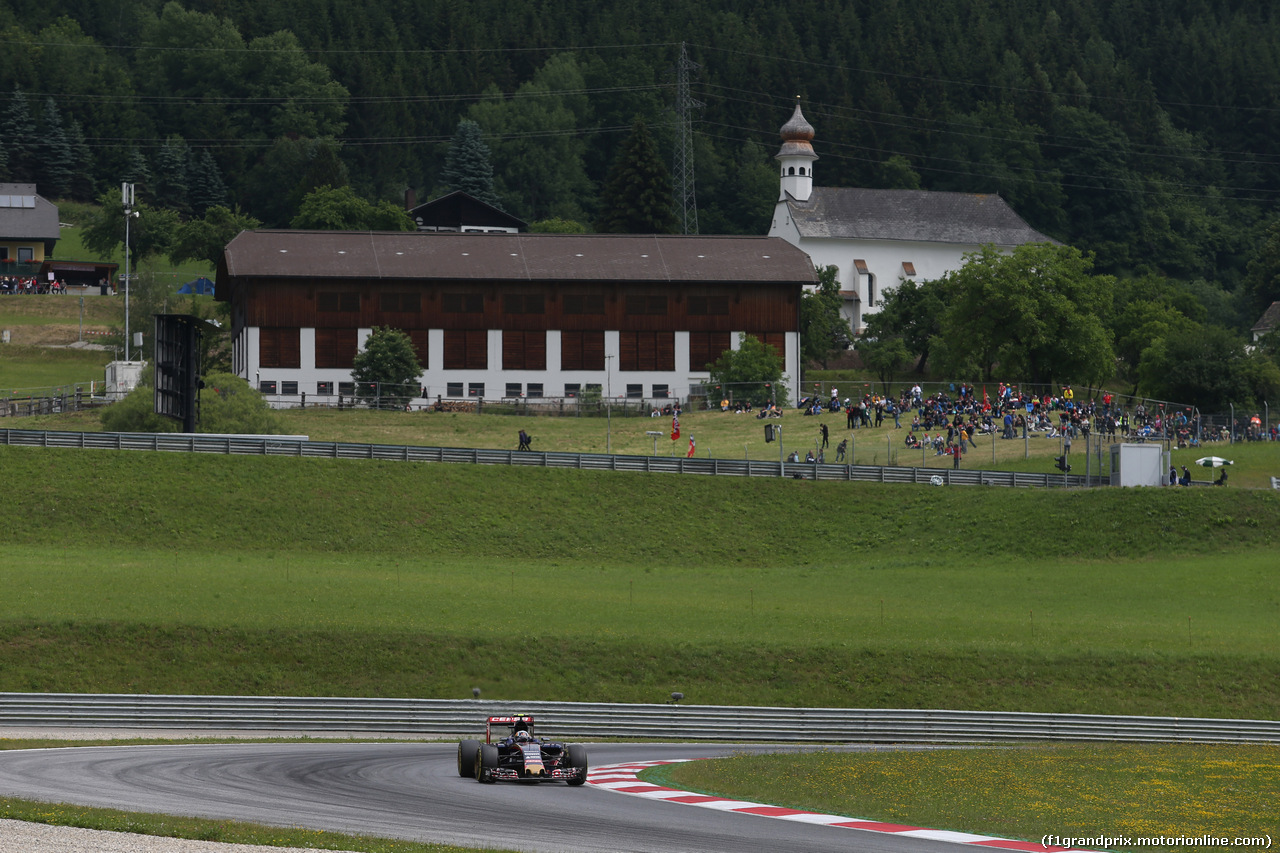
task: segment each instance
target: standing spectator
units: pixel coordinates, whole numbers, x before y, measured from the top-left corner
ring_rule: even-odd
[[[836,459],[838,463],[844,461],[847,449],[848,439],[843,439],[838,445]]]
[[[824,449],[829,446],[829,429],[827,424],[823,423],[820,427],[821,439],[821,448]]]

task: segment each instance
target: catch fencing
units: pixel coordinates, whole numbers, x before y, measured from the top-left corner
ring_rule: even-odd
[[[718,476],[765,477],[835,481],[1024,487],[1078,487],[1110,485],[1109,477],[1097,475],[1034,473],[945,468],[894,467],[801,462],[567,453],[306,441],[300,438],[252,436],[221,436],[155,433],[103,433],[13,430],[0,430],[0,445],[34,447],[200,453],[517,466]]]
[[[533,714],[541,735],[562,739],[600,739],[802,743],[967,743],[1069,741],[1280,743],[1280,722],[1269,721],[1160,717],[884,709],[796,708],[662,704],[617,704],[405,699],[0,693],[0,727],[50,727],[298,732],[396,733],[403,736],[452,738],[481,735],[487,715]]]

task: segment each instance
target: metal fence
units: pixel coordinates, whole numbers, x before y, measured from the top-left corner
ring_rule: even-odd
[[[0,417],[25,417],[76,412],[107,405],[112,401],[100,393],[95,394],[90,390],[77,387],[73,390],[51,389],[49,393],[37,393],[22,395],[15,392],[0,393]]]
[[[1280,722],[1271,721],[966,711],[576,703],[467,700],[0,693],[0,727],[47,727],[344,732],[390,732],[425,737],[453,737],[480,734],[489,714],[529,713],[535,715],[540,733],[557,738],[675,739],[701,741],[821,743],[856,742],[966,743],[1046,741],[1107,741],[1280,743]]]
[[[497,465],[701,475],[944,485],[979,485],[1021,487],[1077,487],[1109,485],[1109,478],[1099,475],[1031,473],[961,469],[869,466],[800,462],[536,452],[487,449],[317,442],[285,437],[218,436],[156,433],[99,433],[16,430],[0,430],[0,445],[32,447],[176,452]]]

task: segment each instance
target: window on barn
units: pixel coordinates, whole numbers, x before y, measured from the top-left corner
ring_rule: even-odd
[[[354,365],[354,359],[358,351],[358,330],[353,328],[319,328],[315,329],[316,368],[351,369]]]
[[[264,368],[301,368],[300,344],[301,330],[297,328],[284,328],[264,327],[259,330],[259,365]]]
[[[664,295],[633,295],[626,296],[625,303],[625,314],[630,315],[666,315],[668,311],[668,297]]]
[[[317,311],[328,313],[354,313],[360,311],[360,294],[356,292],[334,292],[330,291],[317,293]]]
[[[687,369],[692,372],[703,372],[707,370],[707,365],[714,362],[727,350],[732,348],[731,336],[730,332],[689,332],[689,363]]]
[[[675,371],[674,352],[674,332],[657,332],[621,331],[619,338],[619,370],[624,371]]]
[[[487,342],[488,334],[486,330],[444,330],[444,363],[443,368],[447,370],[460,369],[482,370],[488,368],[487,359]]]
[[[414,292],[382,292],[380,296],[380,311],[387,313],[420,313],[421,307],[421,294]]]
[[[562,300],[564,315],[605,315],[605,298],[603,294],[566,294]]]
[[[604,331],[562,331],[561,336],[561,370],[605,370]]]
[[[442,311],[447,314],[474,313],[483,313],[483,295],[479,293],[444,293],[442,299]]]
[[[503,294],[503,312],[507,314],[526,315],[540,315],[545,313],[545,298],[543,294],[514,293]]]
[[[503,330],[502,335],[502,368],[506,370],[546,370],[546,331],[523,331]]]

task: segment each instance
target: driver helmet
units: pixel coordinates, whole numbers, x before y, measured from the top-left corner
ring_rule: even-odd
[[[529,732],[526,730],[519,730],[516,734],[516,739],[522,741],[526,741],[531,739]]]

